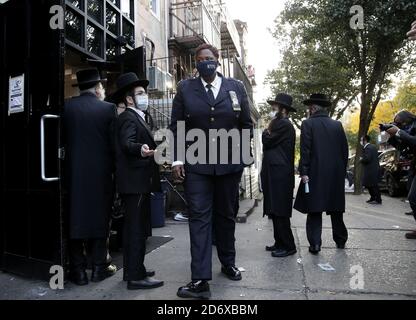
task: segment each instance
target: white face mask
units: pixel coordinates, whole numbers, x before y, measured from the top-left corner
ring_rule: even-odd
[[[140,110],[141,111],[147,111],[149,102],[148,100],[148,96],[146,95],[137,95],[136,97],[135,95],[135,100],[136,108]]]

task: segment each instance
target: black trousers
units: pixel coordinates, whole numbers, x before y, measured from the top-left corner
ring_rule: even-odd
[[[87,263],[86,252],[91,252],[91,260],[93,268],[106,266],[108,264],[107,257],[108,251],[106,238],[101,239],[71,239],[69,245],[70,263],[70,267],[72,271],[84,271],[87,267]]]
[[[322,242],[321,238],[322,236],[322,213],[311,213],[307,215],[307,222],[306,226],[307,236],[309,242],[311,246],[321,246]],[[337,213],[327,212],[331,217],[333,236],[333,240],[338,244],[345,244],[348,239],[348,233],[347,229],[343,220],[343,213]]]
[[[201,175],[193,173],[188,173],[185,182],[185,189],[189,210],[189,225],[191,245],[191,254],[192,260],[191,264],[192,280],[212,280],[212,232],[214,226],[216,245],[218,256],[221,263],[225,267],[235,265],[235,221],[238,197],[239,183],[243,172],[238,173],[221,176]]]
[[[145,194],[127,195],[121,195],[126,207],[126,210],[124,218],[123,237],[123,279],[126,281],[137,281],[146,278],[146,270],[144,265],[144,261],[146,250],[146,239],[148,235],[148,227],[150,223],[150,194]]]
[[[380,202],[382,202],[381,193],[378,185],[376,186],[367,186],[367,188],[369,192],[371,198],[370,199],[370,200]]]
[[[288,251],[295,250],[296,247],[291,227],[290,217],[280,217],[272,216],[274,235],[275,242],[275,246],[280,249],[283,249]]]
[[[415,219],[416,221],[416,176],[414,176],[413,179],[410,190],[408,195],[408,199]]]

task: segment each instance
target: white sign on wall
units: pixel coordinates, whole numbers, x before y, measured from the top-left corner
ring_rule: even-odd
[[[24,73],[23,75],[15,77],[9,77],[9,110],[8,114],[11,115],[9,114],[24,112]]]

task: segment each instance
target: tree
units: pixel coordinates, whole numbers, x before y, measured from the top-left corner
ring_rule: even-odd
[[[275,35],[278,39],[283,30],[292,30],[290,39],[292,48],[312,47],[323,50],[345,69],[348,75],[353,74],[352,82],[358,86],[360,110],[358,136],[355,144],[356,150],[356,171],[355,182],[356,194],[361,193],[361,165],[359,161],[362,151],[360,140],[368,131],[378,105],[384,94],[391,86],[391,76],[397,73],[406,63],[410,63],[412,44],[406,41],[406,34],[414,18],[414,12],[416,12],[416,0],[374,0],[370,1],[362,0],[288,0],[285,9],[277,20]],[[351,8],[358,5],[364,9],[364,21],[363,28],[352,28],[353,17],[350,13]]]
[[[391,100],[380,102],[375,112],[372,120],[369,126],[368,133],[374,138],[380,133],[379,128],[379,123],[391,123],[394,119],[395,115],[401,110],[405,109],[416,114],[416,85],[412,84],[408,79],[399,85],[396,96]],[[355,112],[350,115],[346,125],[347,136],[356,141],[358,136],[360,119],[360,112]]]
[[[340,60],[335,57],[325,48],[320,49],[310,44],[298,44],[296,41],[296,36],[293,32],[290,36],[292,45],[285,49],[282,61],[279,68],[269,72],[266,81],[270,85],[274,95],[280,92],[289,92],[294,98],[294,107],[299,111],[293,114],[293,120],[296,127],[300,129],[302,121],[307,115],[306,113],[307,109],[302,103],[305,98],[314,93],[324,93],[330,98],[333,103],[329,110],[330,116],[335,118],[340,119],[344,113],[354,102],[359,92],[359,88],[354,81],[354,75]]]

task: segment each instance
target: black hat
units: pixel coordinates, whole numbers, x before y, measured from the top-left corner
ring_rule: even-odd
[[[289,95],[284,93],[280,93],[276,96],[275,100],[268,100],[267,102],[271,105],[278,105],[283,107],[289,111],[293,112],[297,112],[297,110],[296,109],[292,107],[293,98]]]
[[[73,85],[74,87],[78,86],[81,90],[85,90],[94,87],[97,83],[101,82],[105,82],[108,80],[106,79],[102,79],[97,69],[84,69],[86,70],[81,70],[76,73],[77,80],[77,84]]]
[[[144,79],[139,79],[135,73],[133,72],[129,72],[131,73],[126,73],[121,75],[116,81],[117,91],[112,94],[111,94],[107,100],[110,102],[117,103],[122,101],[124,97],[123,96],[130,90],[136,87],[144,87],[146,90],[149,84],[149,81]]]
[[[331,106],[332,104],[331,102],[325,94],[312,94],[309,99],[305,100],[303,103],[306,105],[316,104],[322,107],[327,108]]]

